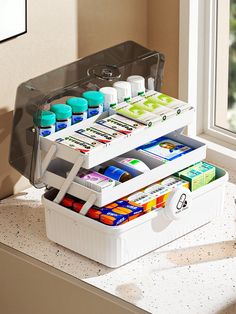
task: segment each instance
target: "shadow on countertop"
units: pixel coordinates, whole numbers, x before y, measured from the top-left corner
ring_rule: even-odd
[[[224,259],[236,257],[236,238],[235,240],[225,241],[214,243],[210,243],[210,244],[186,248],[167,252],[166,257],[169,260],[178,267],[179,266],[187,266],[202,263],[216,261]]]
[[[233,303],[216,312],[216,314],[235,314],[236,312],[236,303]]]

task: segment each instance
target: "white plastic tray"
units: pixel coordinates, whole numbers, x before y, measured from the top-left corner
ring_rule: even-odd
[[[45,207],[46,227],[47,235],[49,239],[70,249],[81,254],[110,267],[118,267],[138,257],[182,236],[187,233],[209,222],[223,211],[224,187],[229,175],[223,169],[217,168],[217,179],[211,183],[191,193],[192,202],[185,215],[178,220],[172,220],[167,217],[164,209],[155,210],[123,225],[115,227],[108,226],[74,212],[52,201],[55,197],[56,191],[52,190],[48,192],[43,196],[42,201]]]
[[[149,157],[134,150],[126,153],[127,157],[134,157],[142,160],[149,166],[151,170],[141,174],[128,181],[121,183],[110,189],[107,189],[101,192],[97,192],[86,187],[76,182],[72,182],[67,192],[70,194],[86,201],[93,195],[95,200],[94,204],[99,207],[101,207],[131,193],[172,174],[197,162],[205,158],[206,156],[206,145],[203,143],[188,137],[178,132],[170,132],[167,136],[175,140],[194,148],[194,150],[174,160],[167,163],[162,163],[154,158]],[[60,190],[65,179],[65,174],[72,166],[68,163],[64,163],[61,159],[53,162],[43,176],[43,182],[49,186],[55,187],[56,189]]]
[[[123,154],[133,149],[172,131],[185,127],[193,121],[194,115],[194,109],[192,106],[189,110],[182,113],[180,115],[174,116],[162,122],[157,123],[150,127],[146,127],[142,132],[130,135],[120,142],[114,142],[109,146],[105,146],[100,150],[88,155],[83,154],[75,150],[60,143],[55,142],[56,139],[70,134],[79,128],[87,128],[96,120],[104,118],[107,114],[103,113],[102,115],[93,117],[78,124],[73,125],[70,127],[55,133],[47,137],[40,137],[40,147],[42,151],[47,152],[49,151],[52,145],[54,145],[56,149],[56,157],[66,160],[74,164],[78,159],[79,155],[83,161],[82,168],[89,169],[115,157]]]

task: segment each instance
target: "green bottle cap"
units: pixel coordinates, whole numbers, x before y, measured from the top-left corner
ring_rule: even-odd
[[[88,102],[85,98],[79,97],[72,97],[67,100],[66,103],[68,105],[72,108],[72,112],[74,113],[78,113],[83,112],[88,110]]]
[[[69,106],[65,104],[55,104],[51,106],[51,111],[55,113],[56,115],[56,119],[58,120],[62,120],[66,119],[71,118],[72,114],[72,108]]]
[[[34,113],[33,120],[35,125],[39,127],[45,127],[50,126],[56,123],[56,117],[55,113],[54,113],[50,111],[38,111]]]
[[[103,104],[104,100],[104,96],[101,92],[97,91],[87,91],[82,94],[82,96],[86,99],[87,99],[89,107],[90,106],[95,106],[101,104]]]

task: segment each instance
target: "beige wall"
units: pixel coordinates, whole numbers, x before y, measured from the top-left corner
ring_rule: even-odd
[[[94,0],[79,0],[79,36],[78,40],[79,46],[79,56],[83,57],[99,50],[120,42],[131,39],[150,48],[164,53],[166,58],[164,78],[163,86],[162,90],[170,95],[178,97],[178,71],[179,15],[179,0],[102,0],[98,1]],[[135,14],[132,13],[135,9]]]
[[[42,1],[30,0],[28,4],[28,33],[10,41],[0,44],[0,81],[1,85],[0,96],[0,198],[4,197],[22,189],[29,183],[8,165],[8,155],[12,113],[16,89],[19,83],[52,69],[75,60],[78,56],[82,57],[105,48],[126,40],[134,40],[141,44],[163,52],[166,56],[165,76],[163,90],[173,96],[177,96],[178,84],[178,11],[179,0],[76,0],[67,1],[61,0]]]
[[[160,51],[164,53],[166,58],[164,76],[162,91],[174,97],[178,97],[178,62],[179,54],[178,56],[179,44],[179,0],[148,0],[148,46],[153,49]]]
[[[78,47],[77,40],[78,32],[77,17],[78,9],[76,0],[65,1],[63,0],[43,0],[39,1],[35,0],[30,0],[28,3],[28,33],[6,42],[0,43],[0,146],[0,198],[8,195],[23,188],[29,183],[25,180],[15,171],[8,165],[8,154],[12,115],[12,111],[14,104],[16,89],[21,82],[69,62],[70,62],[78,57]]]
[[[79,18],[78,22],[79,28],[79,36],[78,40],[79,46],[79,56],[82,57],[124,41],[129,40],[133,40],[141,44],[146,46],[147,42],[147,8],[148,0],[142,0],[79,0]]]

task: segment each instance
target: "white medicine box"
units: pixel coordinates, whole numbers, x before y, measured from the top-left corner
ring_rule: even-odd
[[[95,153],[85,155],[56,141],[58,137],[66,136],[78,128],[78,123],[46,137],[39,136],[39,129],[33,125],[33,116],[38,115],[44,110],[49,110],[52,103],[63,102],[69,97],[80,96],[85,90],[96,90],[105,86],[112,86],[115,81],[124,81],[131,75],[140,75],[144,77],[146,90],[160,90],[163,75],[164,57],[160,52],[152,51],[133,42],[125,42],[25,82],[18,87],[15,108],[9,161],[12,166],[29,179],[32,184],[38,188],[49,187],[42,199],[45,209],[46,232],[49,239],[87,257],[111,267],[118,267],[187,233],[209,222],[222,211],[223,205],[224,188],[227,177],[227,173],[222,169],[216,167],[216,180],[193,192],[178,190],[171,193],[164,208],[159,208],[119,226],[108,226],[84,216],[88,209],[93,205],[101,207],[117,200],[204,159],[206,155],[206,145],[183,134],[183,129],[193,121],[195,113],[191,106],[185,111],[161,122],[154,123],[151,127],[146,127],[139,133],[132,134],[119,141],[106,145]],[[75,178],[80,168],[89,169],[110,161],[117,156],[124,156],[137,158],[146,163],[150,170],[139,175],[123,183],[118,182],[109,190],[96,191],[78,183]],[[178,158],[166,163],[139,152],[136,148],[146,143],[165,135],[176,141],[191,147],[192,151]],[[85,201],[80,214],[72,211],[60,205],[60,200],[67,193]],[[106,112],[79,123],[79,128],[86,128],[100,119],[107,117],[110,113]],[[188,205],[184,211],[176,210],[177,202],[185,192]]]

